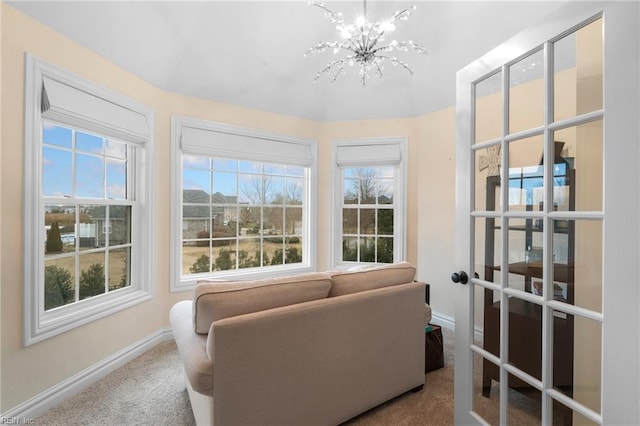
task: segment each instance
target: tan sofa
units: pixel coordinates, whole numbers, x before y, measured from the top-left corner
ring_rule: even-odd
[[[424,363],[425,283],[413,282],[416,268],[405,262],[357,271],[303,274],[281,278],[241,282],[199,282],[194,292],[194,300],[176,303],[171,310],[170,316],[173,332],[186,373],[186,383],[197,424],[234,425],[336,425],[409,390],[420,390],[424,384]]]

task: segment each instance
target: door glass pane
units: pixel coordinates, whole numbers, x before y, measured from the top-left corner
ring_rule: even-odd
[[[475,210],[501,211],[501,198],[499,189],[500,185],[501,153],[501,145],[500,144],[481,149],[474,151],[475,161]]]
[[[501,245],[501,230],[498,223],[498,227],[495,222],[501,219],[489,218],[475,218],[475,229],[474,272],[477,278],[491,282],[497,283],[501,282],[501,277],[499,269],[502,257]]]
[[[475,141],[476,143],[501,137],[503,124],[502,115],[503,104],[502,97],[502,72],[500,71],[481,81],[476,84],[475,101]]]
[[[508,322],[509,333],[508,362],[529,375],[539,380],[542,378],[541,370],[542,350],[542,307],[534,303],[515,297],[508,297],[509,311],[509,324]],[[519,379],[514,378],[510,386],[515,388],[522,387],[528,389],[529,385]]]
[[[515,63],[509,67],[509,134],[543,125],[544,113],[544,88],[543,73],[544,57],[542,49],[534,53]]]
[[[509,390],[507,397],[507,424],[521,426],[525,425],[538,426],[542,424],[541,392],[535,388],[529,386],[513,375],[508,374]]]
[[[603,35],[602,19],[598,19],[592,23],[565,37],[554,43],[554,117],[556,121],[597,110],[602,109],[603,81]]]
[[[512,218],[508,218],[508,224],[509,228],[508,235],[508,280],[508,287],[513,288],[530,293],[534,293],[534,288],[532,284],[543,277],[543,225],[538,219]]]
[[[497,383],[492,384],[491,377],[498,377],[498,366],[473,351],[473,363],[472,367],[473,371],[473,411],[483,418],[488,423],[494,425],[499,424],[499,411],[500,390]]]
[[[601,383],[602,324],[596,321],[553,310],[553,331],[554,335],[553,360],[553,387],[564,394],[597,413],[601,413]]]
[[[496,356],[499,356],[500,350],[499,346],[500,342],[499,338],[500,334],[500,305],[499,292],[488,289],[476,284],[474,288],[475,309],[474,322],[475,329],[480,329],[484,330],[482,340],[474,343]],[[494,380],[499,380],[497,375]]]
[[[542,161],[544,145],[543,135],[539,135],[509,143],[509,210],[514,211],[524,211],[539,210],[544,197],[543,190],[543,170]]]
[[[554,221],[554,227],[561,232],[555,232],[553,237],[554,269],[554,299],[597,312],[602,312],[602,297],[603,287],[602,276],[603,236],[602,221],[576,220],[568,221]]]
[[[569,425],[592,426],[598,426],[601,424],[592,421],[577,411],[573,411],[569,408],[563,404],[553,399],[553,425]]]
[[[592,122],[554,132],[556,150],[560,152],[556,159],[554,166],[554,209],[562,211],[603,211],[603,124],[602,120]]]

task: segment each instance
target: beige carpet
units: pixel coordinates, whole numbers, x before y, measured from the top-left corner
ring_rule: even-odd
[[[75,425],[195,425],[183,379],[182,368],[174,342],[165,342],[145,353],[82,392],[67,400],[35,420],[35,424],[68,426]],[[406,393],[347,422],[351,425],[435,425],[440,426],[453,424],[453,332],[443,329],[445,360],[445,367],[427,374],[425,388],[417,393]]]

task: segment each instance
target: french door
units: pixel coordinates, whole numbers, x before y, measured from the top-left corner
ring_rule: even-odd
[[[455,424],[540,424],[585,425],[640,424],[639,279],[639,125],[639,8],[637,2],[569,2],[538,25],[530,27],[457,73],[456,262],[459,269],[453,276],[456,288]]]

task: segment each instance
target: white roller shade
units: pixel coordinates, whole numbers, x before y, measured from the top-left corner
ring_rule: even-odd
[[[53,120],[99,133],[106,136],[142,144],[147,141],[150,132],[145,115],[76,88],[47,77],[43,77],[41,108],[42,116]]]
[[[338,167],[354,167],[380,165],[396,165],[400,163],[401,159],[401,149],[399,144],[372,144],[370,145],[360,145],[338,146],[336,159]]]
[[[313,161],[312,149],[310,145],[303,143],[285,140],[278,140],[274,137],[247,135],[184,126],[181,132],[181,148],[184,154],[210,155],[218,157],[289,164],[303,166],[311,166]]]

